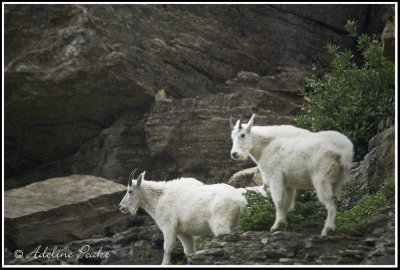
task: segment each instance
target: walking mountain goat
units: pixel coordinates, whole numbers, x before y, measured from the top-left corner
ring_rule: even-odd
[[[270,231],[285,230],[287,225],[286,217],[289,210],[293,208],[296,189],[315,189],[319,199],[327,209],[327,217],[321,235],[325,236],[331,231],[335,229],[335,219],[337,208],[338,198],[345,174],[351,167],[353,156],[353,144],[347,137],[337,131],[323,131],[314,133],[307,130],[288,125],[264,126],[253,126],[255,114],[254,113],[247,124],[242,124],[240,118],[234,126],[230,118],[232,144],[231,157],[235,160],[246,160],[249,156],[258,166],[264,184],[270,187],[272,199],[276,209],[276,219]]]
[[[163,233],[164,237],[164,254],[162,264],[169,264],[170,260],[171,252],[177,236],[180,240],[183,246],[185,255],[188,256],[194,252],[194,245],[193,236],[204,236],[212,234],[216,236],[223,234],[231,233],[238,222],[241,215],[247,207],[247,202],[242,193],[242,192],[227,184],[222,184],[206,185],[199,181],[193,178],[182,178],[165,182],[144,181],[144,172],[134,181],[131,172],[132,185],[128,185],[127,193],[120,203],[119,208],[123,213],[128,213],[135,215],[139,206],[147,211],[154,220]]]

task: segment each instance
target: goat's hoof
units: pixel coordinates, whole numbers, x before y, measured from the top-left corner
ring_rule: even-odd
[[[277,227],[275,228],[271,228],[270,231],[272,233],[279,231],[285,231],[286,229],[286,224],[284,223],[279,223]]]
[[[270,233],[272,234],[281,232],[284,231],[279,229],[279,228],[277,229],[270,229]]]
[[[327,227],[326,229],[325,227],[321,233],[321,236],[328,236],[329,234],[333,234],[332,233],[335,229],[331,227]]]

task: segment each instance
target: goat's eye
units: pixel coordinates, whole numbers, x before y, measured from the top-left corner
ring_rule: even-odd
[[[245,136],[245,134],[241,134],[241,136],[239,137],[244,138]]]
[[[134,192],[131,190],[129,190],[128,193],[131,194]]]

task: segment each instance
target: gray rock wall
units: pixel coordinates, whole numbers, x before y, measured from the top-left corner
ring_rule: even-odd
[[[154,95],[163,88],[167,98],[172,98],[175,109],[187,115],[191,113],[188,103],[199,104],[206,110],[214,110],[215,122],[219,136],[230,112],[235,117],[250,111],[239,111],[233,108],[240,101],[231,99],[236,91],[247,95],[248,87],[271,91],[283,91],[279,98],[284,99],[300,89],[314,62],[319,67],[328,67],[328,61],[324,47],[327,41],[339,44],[342,48],[354,46],[353,40],[345,35],[344,26],[347,19],[358,19],[362,30],[381,33],[383,28],[380,15],[389,5],[79,5],[43,5],[37,4],[17,5],[7,4],[4,9],[5,77],[5,189],[19,187],[31,182],[75,173],[97,175],[123,182],[133,168],[155,169],[154,177],[169,177],[192,172],[194,165],[182,164],[183,158],[172,160],[172,172],[165,172],[164,158],[154,155],[153,138],[145,131],[158,128],[145,126],[154,122],[154,116],[161,105],[154,103]],[[261,113],[269,110],[279,116],[273,122],[284,123],[295,114],[295,110],[289,114],[263,100],[258,100],[251,109]],[[200,164],[202,173],[210,173],[205,178],[210,182],[217,182],[232,172],[221,173],[211,178],[215,164],[209,160]],[[230,147],[211,143],[190,152],[186,141],[183,156],[215,149],[225,150]],[[217,155],[199,155],[202,158],[222,160],[227,156],[224,151]],[[219,100],[224,101],[220,109],[207,101]],[[194,128],[201,132],[200,121]],[[221,114],[221,110],[230,107],[229,111]],[[187,129],[190,125],[181,125]],[[167,114],[175,113],[167,110]]]

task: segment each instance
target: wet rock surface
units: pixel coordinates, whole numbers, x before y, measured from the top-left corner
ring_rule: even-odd
[[[366,192],[374,193],[379,190],[379,189],[386,180],[395,177],[395,160],[396,156],[395,151],[395,129],[394,116],[383,120],[379,124],[377,134],[370,139],[368,149],[369,147],[369,152],[365,155],[363,160],[354,164],[352,169],[346,177],[346,181],[358,181],[361,189],[368,191]]]

